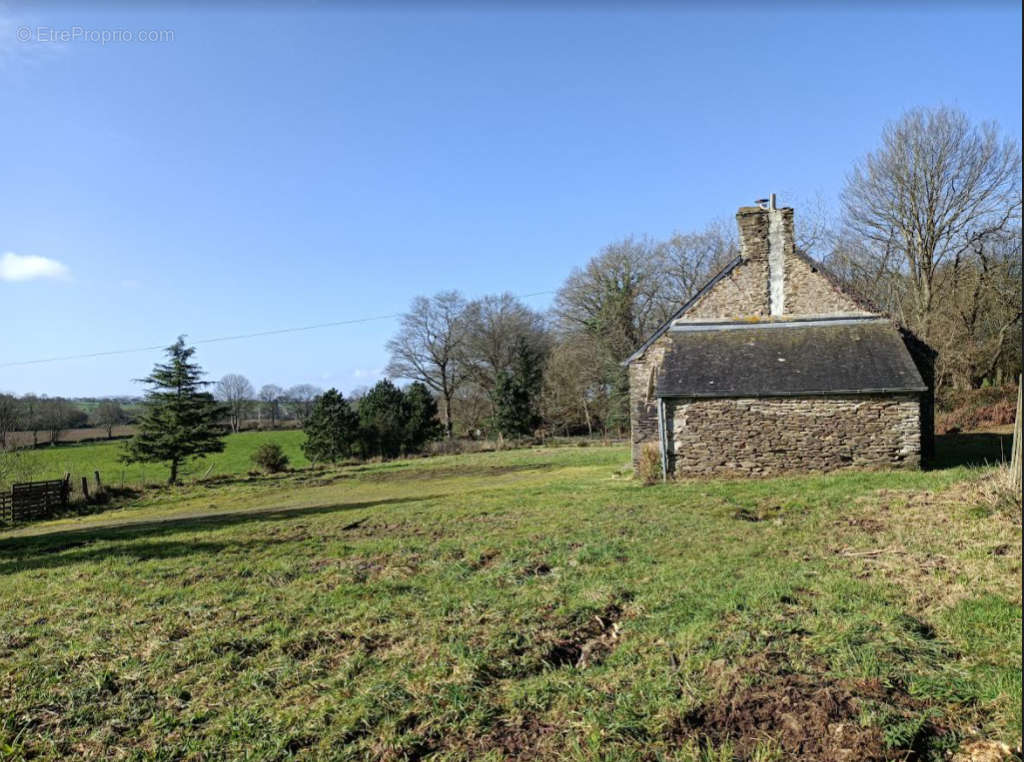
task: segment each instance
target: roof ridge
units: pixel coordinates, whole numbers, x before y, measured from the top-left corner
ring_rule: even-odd
[[[872,323],[885,323],[896,329],[885,315],[816,315],[814,316],[796,316],[786,319],[761,318],[754,320],[714,320],[689,322],[677,321],[669,328],[673,332],[739,330],[820,327]]]

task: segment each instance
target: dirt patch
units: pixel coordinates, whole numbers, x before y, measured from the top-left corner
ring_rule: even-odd
[[[512,723],[502,720],[489,732],[470,745],[471,757],[475,758],[496,750],[501,751],[503,759],[520,760],[531,760],[548,757],[559,744],[561,733],[557,728],[542,723],[534,717],[528,715],[516,723]]]
[[[732,518],[743,521],[754,522],[761,522],[780,518],[784,510],[783,506],[777,504],[772,501],[763,501],[755,507],[743,506],[735,510],[732,514]]]
[[[531,563],[527,565],[519,571],[518,575],[521,579],[525,579],[533,577],[542,577],[551,573],[552,569],[549,564],[541,561],[536,563]]]
[[[964,743],[952,759],[952,762],[1008,762],[1021,759],[1020,749],[1014,751],[1007,745],[999,741],[978,740]]]
[[[499,552],[496,550],[489,550],[479,554],[476,558],[467,563],[468,568],[473,571],[484,569],[492,565],[495,559],[499,556]]]
[[[697,739],[703,748],[731,743],[737,759],[748,759],[766,744],[773,744],[789,760],[825,762],[863,762],[921,759],[930,739],[942,731],[926,721],[918,721],[925,706],[899,689],[885,687],[878,681],[844,682],[832,680],[825,675],[789,674],[777,673],[754,685],[746,685],[733,678],[717,700],[705,704],[686,715],[679,730],[682,736]],[[861,715],[870,708],[912,728],[901,748],[887,745],[883,729],[877,725],[861,726]]]
[[[559,640],[553,645],[544,658],[545,662],[555,667],[569,666],[580,669],[600,663],[616,645],[620,636],[620,628],[619,621],[624,613],[619,604],[614,603],[578,626],[566,637]]]
[[[868,534],[876,534],[885,530],[886,524],[880,520],[868,517],[853,517],[845,519],[841,522],[843,525],[855,528]]]

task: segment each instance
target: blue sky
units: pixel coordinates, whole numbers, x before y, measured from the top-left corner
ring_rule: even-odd
[[[833,204],[852,161],[877,145],[882,125],[912,106],[950,104],[1021,135],[1020,5],[919,4],[895,7],[726,5],[720,12],[652,5],[630,13],[568,6],[556,11],[463,4],[418,11],[403,4],[375,14],[363,6],[294,11],[230,3],[212,10],[176,5],[75,7],[0,3],[0,363],[170,343],[182,332],[193,340],[401,312],[413,296],[456,287],[470,297],[507,290],[518,295],[553,290],[603,245],[633,233],[661,236],[702,226],[771,191],[796,206],[817,196]],[[385,321],[200,346],[197,357],[213,378],[240,371],[258,385],[309,383],[349,390],[378,378],[395,321]],[[159,351],[0,368],[0,390],[74,396],[136,393]],[[170,32],[174,39],[140,43],[139,31]],[[133,38],[101,43],[103,31]],[[527,300],[538,309],[551,304],[547,295]]]

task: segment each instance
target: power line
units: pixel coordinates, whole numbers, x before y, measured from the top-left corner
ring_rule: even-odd
[[[320,323],[303,326],[277,329],[203,339],[190,342],[194,345],[232,341],[299,332],[400,318],[403,312],[386,315]],[[4,363],[0,363],[0,368],[24,366],[81,359],[85,359],[153,351],[164,349],[166,345],[151,345],[151,346],[112,350]],[[556,293],[554,290],[549,290],[514,296],[520,299]]]

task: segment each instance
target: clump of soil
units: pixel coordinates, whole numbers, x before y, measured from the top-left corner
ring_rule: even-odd
[[[517,722],[499,721],[491,731],[476,742],[473,749],[474,755],[482,755],[488,751],[501,750],[503,758],[515,760],[531,760],[543,757],[545,748],[558,743],[559,735],[557,729],[541,723],[534,717],[528,715]]]
[[[581,669],[601,662],[614,647],[620,636],[619,622],[623,613],[619,604],[611,604],[591,619],[584,622],[564,638],[555,643],[543,660],[555,667],[570,666]]]
[[[735,510],[732,515],[734,519],[756,523],[780,518],[784,510],[782,506],[770,501],[762,501],[757,507],[741,507]]]
[[[952,762],[1008,762],[1012,760],[1017,760],[1021,758],[1019,747],[1016,752],[1007,745],[997,741],[977,740],[963,744],[956,754],[952,757]]]
[[[860,717],[866,702],[884,706],[892,713],[910,716],[919,703],[900,690],[884,688],[878,681],[858,683],[833,681],[824,675],[776,674],[756,685],[743,685],[735,680],[717,700],[700,706],[685,717],[681,734],[696,738],[704,746],[719,745],[730,742],[738,759],[749,759],[761,744],[772,742],[791,760],[823,762],[867,762],[889,760],[916,760],[935,729],[924,722],[907,749],[887,748],[882,728],[875,726],[862,727]]]

